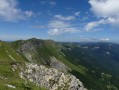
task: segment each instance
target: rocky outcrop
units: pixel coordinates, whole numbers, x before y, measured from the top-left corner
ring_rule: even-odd
[[[47,52],[45,50],[47,49],[43,47],[45,44],[49,45],[49,44],[54,47],[53,45],[55,45],[53,41],[49,40],[44,41],[42,40],[33,38],[33,39],[28,40],[24,41],[21,41],[20,44],[19,48],[17,49],[18,53],[22,54],[26,59],[27,57],[27,60],[33,63],[37,63],[50,66],[59,70],[66,72],[71,69],[69,68],[63,63],[59,60],[53,56],[50,56],[50,52],[48,56],[47,54],[47,58],[46,58],[40,54],[44,52],[41,51]]]
[[[46,51],[45,50],[45,45],[52,45],[53,47],[54,43],[52,40],[44,40],[32,38],[33,39],[25,40],[20,41],[18,45],[20,46],[17,48],[17,52],[22,55],[29,61],[34,63],[38,63],[42,64],[49,65],[50,61],[50,56],[49,59],[46,60],[46,58],[40,54],[43,53],[42,50]]]
[[[26,57],[28,61],[29,60],[31,62],[36,62],[36,59],[39,58],[37,54],[36,48],[38,47],[42,47],[42,42],[44,41],[40,40],[35,39],[31,40],[23,41],[20,42],[20,46],[17,51],[21,54],[25,56],[25,59]]]
[[[52,66],[52,67],[61,71],[66,72],[71,69],[69,68],[61,62],[58,60],[53,56],[51,57],[50,58],[50,66]]]
[[[26,80],[30,80],[30,81],[35,83],[35,84],[39,86],[43,86],[49,90],[86,90],[83,85],[82,82],[78,81],[80,80],[78,79],[74,76],[70,74],[66,73],[64,73],[54,68],[46,68],[46,67],[42,65],[38,66],[37,64],[27,63],[26,64],[24,68],[22,66],[21,68],[20,77]]]

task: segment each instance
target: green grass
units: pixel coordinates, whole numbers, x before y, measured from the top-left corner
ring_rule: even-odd
[[[19,65],[24,65],[22,64],[26,62],[26,61],[22,56],[17,54],[17,52],[13,49],[9,43],[4,42],[0,42],[0,90],[24,90],[24,88],[22,84],[23,83],[26,81],[22,79],[19,77],[19,67],[17,70],[13,71],[12,68],[13,68],[11,64],[12,63],[19,63]],[[31,82],[28,83],[30,84],[32,89],[30,90],[45,90],[47,89],[42,88],[38,86],[37,86]],[[5,84],[9,84],[12,85],[16,87],[16,89],[12,88],[10,88]],[[17,61],[12,60],[9,56],[10,55]]]
[[[22,57],[18,54],[17,53],[9,44],[4,42],[0,42],[0,62],[6,62],[13,61],[9,56],[9,55],[13,57],[16,61],[24,62],[25,61],[23,57]]]
[[[81,73],[81,74],[85,74],[85,73],[84,69],[80,67],[80,68],[76,66],[64,58],[57,49],[58,49],[58,47],[54,45],[49,45],[51,44],[48,45],[47,43],[44,47],[44,51],[43,55],[45,52],[45,57],[53,56],[63,63],[67,66],[72,70],[75,70]],[[42,51],[43,51],[43,50],[42,49]]]
[[[66,59],[65,58],[61,53],[60,55],[60,53],[57,49],[59,48],[57,46],[49,45],[51,44],[47,44],[43,46],[45,47],[42,48],[43,55],[45,55],[45,57],[52,56],[53,56],[58,59],[58,60],[62,62],[72,70],[71,73],[73,74],[82,81],[83,81],[85,87],[90,88],[94,88],[94,90],[101,90],[99,89],[102,88],[102,90],[105,90],[105,86],[102,84],[104,83],[102,83],[98,80],[96,80],[92,77],[86,73],[88,69],[80,65],[77,66],[72,63]],[[99,88],[96,87],[101,87]]]

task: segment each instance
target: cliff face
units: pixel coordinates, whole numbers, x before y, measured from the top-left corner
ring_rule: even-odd
[[[45,66],[41,65],[37,66],[39,65],[31,63],[26,63],[24,69],[23,67],[21,68],[20,77],[26,80],[28,80],[34,83],[39,86],[43,86],[49,90],[86,90],[83,85],[82,82],[78,81],[80,80],[78,79],[74,76],[70,74],[62,72],[54,68],[46,68]]]

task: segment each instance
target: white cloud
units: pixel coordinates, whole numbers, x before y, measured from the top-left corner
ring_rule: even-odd
[[[86,27],[85,25],[85,30],[88,31],[92,30],[97,27],[101,25],[107,24],[109,22],[103,19],[100,19],[102,20],[91,22],[87,23]]]
[[[87,16],[85,16],[80,20],[84,21],[90,18]]]
[[[91,9],[97,16],[102,17],[119,17],[119,0],[90,0],[89,3],[91,4],[92,8]]]
[[[80,14],[79,10],[78,12],[75,12],[74,14],[75,16],[79,16]]]
[[[78,31],[78,29],[74,27],[71,27],[73,26],[69,23],[64,21],[56,20],[54,20],[50,22],[48,26],[50,30],[48,32],[49,35],[59,35],[67,33],[73,33]]]
[[[18,4],[17,0],[0,0],[0,18],[1,20],[10,21],[14,21],[22,19],[24,19],[31,16],[32,13],[33,15],[33,12],[29,11],[22,11],[19,7],[18,9]]]
[[[91,10],[98,18],[102,18],[101,19],[97,21],[93,21],[88,23],[87,24],[85,27],[86,31],[88,31],[93,30],[93,29],[98,27],[98,26],[107,24],[114,25],[118,25],[119,23],[119,0],[89,0],[89,2],[91,6]]]
[[[118,24],[119,22],[119,0],[89,0],[89,2],[91,5],[91,11],[98,17],[104,18],[107,22],[108,20],[108,23],[113,24]]]
[[[88,23],[85,27],[85,30],[88,31],[92,30],[93,28],[97,26],[97,22],[92,22]]]
[[[31,11],[25,11],[26,16],[30,17],[34,15],[35,14]]]
[[[110,39],[108,38],[101,38],[100,41],[110,41]]]
[[[66,16],[58,15],[53,16],[57,19],[65,21],[75,20],[75,17],[73,16]]]

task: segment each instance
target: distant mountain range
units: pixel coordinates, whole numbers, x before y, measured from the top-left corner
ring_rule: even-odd
[[[33,39],[25,40],[20,40],[12,42],[8,42],[0,41],[0,90],[53,90],[104,90],[119,90],[119,44],[104,42],[97,42],[93,43],[91,42],[83,43],[74,42],[76,43],[64,42],[57,42],[50,40],[44,40],[32,38]]]

